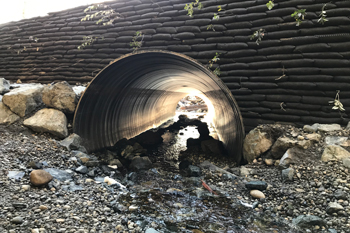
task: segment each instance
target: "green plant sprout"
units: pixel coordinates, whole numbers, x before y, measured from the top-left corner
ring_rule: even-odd
[[[298,9],[300,10],[296,10],[292,15],[291,13],[291,17],[293,17],[296,21],[296,26],[300,26],[300,25],[304,19],[306,15],[306,9]]]
[[[188,16],[193,17],[193,12],[194,14],[193,8],[196,7],[199,9],[202,9],[203,7],[202,3],[199,2],[199,0],[195,0],[195,2],[191,2],[191,3],[185,5],[184,9],[187,10],[187,15],[190,15]]]
[[[333,105],[332,109],[341,111],[345,111],[345,108],[344,108],[342,103],[340,102],[340,98],[339,96],[340,90],[337,90],[337,92],[334,100],[333,101],[329,101],[329,104],[333,104],[334,106]]]
[[[81,50],[85,48],[85,47],[90,45],[97,41],[99,39],[103,40],[105,38],[103,37],[96,37],[88,36],[84,36],[83,39],[83,41],[81,45],[76,48],[79,50]]]
[[[251,41],[252,40],[256,39],[256,44],[259,45],[259,44],[263,38],[265,34],[265,29],[260,29],[256,31],[250,36]]]
[[[142,47],[143,43],[144,34],[140,31],[136,31],[134,37],[133,36],[132,40],[129,45],[133,48],[133,52],[135,52],[140,48]],[[141,39],[139,42],[140,37]]]
[[[120,14],[116,13],[113,9],[106,5],[102,4],[94,4],[94,5],[87,7],[84,11],[87,15],[80,20],[83,21],[87,21],[95,19],[99,19],[96,22],[96,24],[108,25],[112,25],[114,22],[116,20],[120,18]],[[98,11],[94,13],[90,14],[87,14],[87,12],[96,11],[97,9]],[[98,10],[100,9],[102,9],[103,10]]]
[[[323,25],[324,23],[328,21],[328,19],[326,19],[327,15],[326,14],[325,8],[327,4],[328,3],[324,4],[321,10],[321,13],[319,15],[320,18],[319,19],[317,22]]]
[[[270,0],[266,5],[269,10],[273,9],[274,5],[274,4],[273,0]]]

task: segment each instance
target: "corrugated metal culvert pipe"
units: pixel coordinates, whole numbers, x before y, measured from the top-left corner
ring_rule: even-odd
[[[180,99],[190,94],[199,94],[209,105],[209,110],[213,115],[213,123],[220,139],[224,144],[229,153],[236,161],[240,163],[244,134],[244,130],[240,111],[230,91],[220,79],[196,61],[186,56],[172,52],[160,51],[142,51],[137,53],[122,56],[103,69],[91,82],[80,100],[74,116],[74,132],[83,138],[89,151],[94,151],[114,145],[117,141],[123,138],[131,138],[155,126],[159,125],[174,116],[176,107]]]

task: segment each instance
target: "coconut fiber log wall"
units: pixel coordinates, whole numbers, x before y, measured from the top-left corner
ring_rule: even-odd
[[[213,68],[220,67],[221,72],[220,77],[235,97],[241,110],[247,131],[259,123],[292,122],[297,124],[322,123],[347,123],[350,110],[350,1],[308,0],[274,0],[275,6],[271,11],[266,6],[267,0],[211,0],[201,1],[203,9],[194,9],[193,18],[189,17],[183,6],[191,1],[181,0],[164,1],[160,0],[119,0],[107,3],[111,8],[122,15],[112,26],[96,25],[95,21],[81,22],[86,7],[80,7],[50,14],[44,17],[39,17],[0,25],[0,76],[14,81],[18,79],[25,81],[48,82],[63,80],[73,83],[89,81],[103,68],[119,56],[132,52],[129,44],[136,31],[142,31],[144,35],[142,50],[167,50],[185,54],[206,65],[219,52],[220,60],[215,63]],[[338,89],[340,92],[340,99],[346,110],[341,116],[328,102],[334,99]],[[83,36],[103,36],[105,40],[99,40],[81,50],[76,49],[82,44]],[[297,9],[306,9],[307,16],[298,27],[291,15]],[[249,38],[258,29],[265,29],[265,33],[259,45]],[[317,22],[322,8],[326,2],[325,8],[328,21],[323,25]],[[213,19],[213,14],[218,12],[219,4],[222,9],[219,20]],[[212,24],[212,29],[207,27]]]

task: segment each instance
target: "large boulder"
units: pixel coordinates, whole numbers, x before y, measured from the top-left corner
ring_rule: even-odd
[[[10,87],[10,85],[9,81],[5,80],[7,79],[1,78],[0,79],[0,94],[3,94],[9,91]]]
[[[47,132],[52,134],[60,138],[64,138],[68,136],[67,121],[67,119],[64,113],[55,109],[50,109],[46,108],[39,111],[33,116],[25,120],[23,123],[26,126],[37,132]]]
[[[256,158],[260,156],[263,153],[267,151],[271,147],[273,143],[271,139],[268,138],[266,133],[262,132],[258,129],[254,129],[249,132],[246,137],[244,141],[243,148],[243,153],[244,159],[250,163]]]
[[[20,119],[20,117],[12,112],[10,109],[1,102],[0,103],[0,125],[4,124],[6,125],[11,124]]]
[[[276,159],[280,159],[285,153],[288,149],[297,145],[298,141],[295,140],[287,137],[279,137],[274,144],[271,149],[271,155]]]
[[[68,83],[64,81],[65,82],[60,82],[53,85],[46,86],[43,91],[43,95],[42,98],[44,103],[49,107],[51,107],[62,111],[66,113],[74,113],[76,106],[77,102],[77,98],[76,94],[72,88]]]
[[[350,153],[346,150],[340,146],[334,145],[328,145],[324,150],[321,159],[321,161],[327,162],[330,161],[337,161],[350,157]]]
[[[2,102],[11,109],[11,111],[22,117],[23,117],[28,114],[35,110],[41,103],[42,105],[42,95],[43,85],[39,84],[34,84],[32,85],[28,85],[14,89],[7,93],[3,96]]]

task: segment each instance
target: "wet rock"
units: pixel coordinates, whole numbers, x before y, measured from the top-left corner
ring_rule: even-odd
[[[285,181],[293,181],[293,179],[295,171],[293,168],[286,168],[288,169],[283,169],[281,173],[282,175],[282,180]]]
[[[25,174],[25,172],[19,171],[9,171],[7,177],[10,179],[21,180]]]
[[[201,176],[201,169],[199,167],[191,165],[189,165],[187,169],[187,172],[188,176],[193,177],[197,177]]]
[[[280,159],[289,148],[294,147],[297,143],[297,141],[289,138],[287,137],[279,137],[274,144],[271,149],[271,155],[276,159]]]
[[[336,202],[330,202],[328,205],[327,209],[326,210],[327,213],[330,214],[336,213],[344,209],[345,208]]]
[[[31,85],[30,85],[14,89],[4,95],[2,101],[5,105],[11,109],[11,111],[15,113],[21,117],[23,117],[28,114],[35,110],[41,103],[42,105],[42,95],[43,85],[39,84],[33,85],[35,84]]]
[[[279,162],[279,167],[284,168],[289,168],[287,167],[291,164],[295,164],[299,162],[300,162],[300,158],[302,157],[304,153],[298,148],[295,147],[288,149],[282,157]]]
[[[224,148],[222,142],[218,140],[212,139],[208,139],[210,140],[205,140],[201,142],[201,146],[202,150],[206,153],[212,153],[218,155],[219,155],[223,154],[224,150]]]
[[[147,233],[160,233],[158,231],[153,228],[149,228],[144,232]]]
[[[49,173],[47,171],[41,170],[35,170],[30,173],[30,182],[35,186],[40,186],[48,184],[53,178],[53,176]]]
[[[250,190],[259,190],[261,191],[266,190],[267,186],[268,186],[266,182],[264,181],[251,181],[246,183],[245,182],[245,187]]]
[[[1,102],[0,103],[0,125],[8,125],[13,123],[20,119],[20,117],[14,113],[6,106]]]
[[[345,200],[347,199],[347,195],[345,191],[344,193],[344,191],[340,189],[338,190],[335,192],[334,191],[334,196],[336,199],[340,199]]]
[[[321,159],[321,161],[325,162],[332,161],[337,161],[350,157],[350,153],[348,151],[341,147],[336,145],[328,145],[324,150]]]
[[[72,178],[71,173],[70,173],[66,171],[61,170],[53,168],[45,168],[47,169],[43,169],[52,175],[53,177],[54,178],[60,181],[62,181],[71,180]]]
[[[325,144],[328,145],[335,145],[344,146],[348,146],[347,139],[348,141],[348,137],[332,136],[327,136],[325,139]]]
[[[15,208],[19,209],[23,209],[27,208],[27,204],[23,203],[12,203],[12,206]]]
[[[143,147],[147,147],[152,146],[159,144],[163,142],[163,138],[161,137],[161,133],[157,132],[154,132],[150,130],[139,135],[135,138],[139,144],[143,146]]]
[[[12,219],[11,220],[12,223],[17,224],[21,224],[25,221],[24,220],[22,217],[18,216],[16,217],[15,217]]]
[[[268,138],[266,133],[262,132],[258,129],[254,129],[249,132],[246,137],[244,141],[243,148],[243,153],[244,159],[250,163],[255,159],[261,155],[263,153],[270,149],[272,145],[272,140]]]
[[[58,143],[68,149],[68,151],[75,150],[81,151],[85,153],[87,153],[86,149],[85,148],[82,144],[83,144],[83,142],[82,138],[78,135],[74,133],[73,133],[63,140]]]
[[[135,156],[131,162],[130,166],[129,166],[131,170],[137,171],[146,170],[150,169],[152,167],[152,163],[148,157],[144,157],[136,156],[136,158]]]
[[[77,102],[77,98],[75,93],[71,86],[66,82],[64,81],[65,82],[60,82],[53,85],[49,85],[44,88],[43,90],[42,99],[46,106],[54,108],[66,113],[74,113],[76,106]]]
[[[318,131],[323,132],[327,132],[338,131],[342,130],[341,126],[338,124],[319,124],[318,127]]]
[[[60,138],[64,138],[68,136],[67,121],[67,119],[63,112],[53,109],[43,109],[38,111],[35,115],[25,120],[23,123],[26,126],[37,132],[41,132],[41,133],[45,132],[50,133]]]
[[[186,142],[186,146],[189,147],[197,146],[201,145],[201,141],[200,139],[188,138]]]
[[[326,222],[321,218],[317,216],[311,215],[299,215],[297,218],[293,219],[293,224],[299,227],[303,228],[307,228],[312,227],[317,225],[318,226],[325,226],[326,224]]]
[[[344,166],[348,168],[350,168],[350,157],[346,157],[348,158],[344,158],[342,161]]]
[[[129,145],[127,145],[125,149],[121,152],[121,156],[126,159],[132,161],[135,156],[139,156],[145,153],[146,153],[147,150],[142,147],[139,143],[134,143],[134,145],[133,146]]]
[[[260,199],[265,198],[265,196],[261,191],[257,190],[252,190],[251,189],[250,194],[253,198]]]
[[[179,165],[179,169],[181,170],[185,170],[191,165],[193,164],[191,162],[187,160],[184,160],[180,162]]]
[[[0,78],[0,94],[4,94],[8,92],[10,89],[10,82],[3,78]]]
[[[86,166],[79,166],[75,171],[79,173],[84,174],[88,173],[88,170]]]

